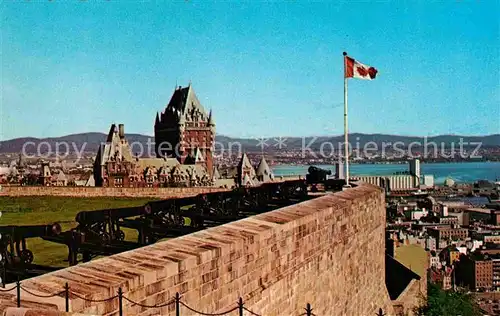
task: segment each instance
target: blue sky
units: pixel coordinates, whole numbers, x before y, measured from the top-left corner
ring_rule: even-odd
[[[204,107],[214,110],[218,133],[238,137],[337,135],[343,133],[343,70],[342,51],[380,71],[375,81],[349,80],[349,125],[352,132],[416,135],[457,134],[475,135],[500,133],[500,42],[498,18],[500,1],[379,1],[375,3],[326,1],[307,2],[297,1],[252,2],[248,1],[152,1],[56,0],[2,1],[1,24],[1,73],[0,140],[26,136],[49,137],[84,132],[107,132],[111,123],[124,123],[127,132],[153,135],[154,115],[167,104],[176,84],[185,85],[191,82]]]

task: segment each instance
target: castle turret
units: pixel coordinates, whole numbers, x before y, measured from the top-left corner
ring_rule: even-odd
[[[160,123],[159,113],[157,111],[155,122],[155,126],[159,125]]]
[[[212,114],[212,110],[210,110],[209,114],[208,121],[207,125],[210,127],[214,127],[215,125],[214,119]]]
[[[166,108],[155,125],[155,148],[158,157],[168,156],[177,158],[183,164],[187,156],[197,148],[205,160],[204,165],[211,175],[213,168],[213,163],[212,150],[215,139],[215,123],[212,114],[208,114],[203,107],[197,97],[191,84],[186,87],[180,87],[175,90]],[[158,147],[163,143],[171,144],[169,146]]]
[[[124,124],[119,124],[119,137],[120,139],[124,139],[125,137],[124,128]]]

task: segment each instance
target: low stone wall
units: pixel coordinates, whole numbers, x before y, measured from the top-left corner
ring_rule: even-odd
[[[425,305],[426,300],[427,296],[427,273],[419,279],[421,280],[412,280],[405,290],[397,299],[393,301],[393,305],[396,316],[418,315],[415,312],[418,307]]]
[[[92,187],[58,187],[52,186],[48,187],[40,186],[2,186],[0,192],[0,196],[57,196],[80,197],[148,197],[165,199],[192,196],[203,193],[217,192],[230,190],[214,187],[165,188],[114,188]]]
[[[392,305],[385,286],[385,202],[382,190],[370,185],[361,185],[342,192],[327,195],[294,205],[131,251],[107,257],[23,281],[23,287],[36,294],[47,295],[59,293],[67,282],[72,292],[87,299],[99,300],[114,296],[120,286],[128,299],[146,305],[162,304],[171,300],[177,292],[181,294],[181,300],[198,311],[213,313],[224,311],[235,307],[239,297],[243,298],[245,307],[260,315],[302,315],[307,302],[311,304],[314,315],[331,316],[373,315],[382,307],[387,315],[392,315]],[[73,312],[102,315],[118,315],[118,300],[91,303],[72,295],[69,306]],[[64,310],[64,297],[46,299],[33,297],[23,293],[21,306],[54,310]],[[176,315],[172,307],[149,309],[133,304],[124,299],[124,315]],[[3,293],[0,308],[15,305],[15,297]],[[179,315],[197,315],[183,306]]]

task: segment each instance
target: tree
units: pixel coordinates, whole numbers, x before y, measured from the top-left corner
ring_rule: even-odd
[[[415,311],[416,314],[422,316],[457,316],[459,315],[478,316],[482,315],[481,311],[478,305],[476,304],[472,295],[463,292],[449,291],[444,291],[435,284],[429,283],[428,286],[428,294],[427,305],[419,308]]]

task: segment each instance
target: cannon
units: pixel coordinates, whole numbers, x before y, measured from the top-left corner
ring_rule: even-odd
[[[306,177],[307,184],[312,184],[323,183],[327,180],[327,176],[331,175],[331,170],[327,170],[319,168],[314,166],[310,166],[308,169],[308,173]]]
[[[173,237],[193,232],[197,230],[189,224],[184,215],[185,211],[197,203],[197,196],[193,197],[179,198],[158,201],[152,201],[139,208],[143,210],[141,215],[133,219],[125,218],[120,221],[121,225],[124,227],[135,229],[138,231],[138,242],[143,245],[149,244],[153,243],[162,238]]]
[[[322,187],[323,190],[327,191],[331,190],[332,191],[340,191],[345,184],[345,179],[337,179],[327,178],[332,174],[331,170],[327,170],[313,166],[308,167],[308,173],[306,176],[306,181],[308,185],[311,185],[311,191],[318,191],[318,185]]]
[[[77,227],[56,236],[41,236],[46,240],[67,245],[69,251],[68,258],[69,265],[74,265],[81,261],[86,262],[97,256],[109,255],[129,250],[153,243],[161,239],[181,236],[207,228],[223,224],[299,202],[308,198],[306,180],[292,180],[281,182],[270,182],[254,187],[238,187],[231,191],[205,193],[189,197],[169,199],[149,202],[142,206],[88,211],[79,212],[76,216]],[[125,234],[122,228],[133,229],[138,232],[137,242],[125,240]]]
[[[8,265],[25,264],[29,264],[33,262],[34,256],[32,252],[26,247],[26,238],[50,236],[58,236],[61,232],[61,226],[57,223],[47,225],[37,225],[15,226],[0,226],[0,232],[2,237],[0,240],[0,252],[2,255],[2,261]]]
[[[123,241],[125,238],[125,234],[120,228],[120,220],[129,217],[139,216],[147,212],[147,209],[140,207],[128,207],[126,208],[121,208],[100,210],[84,211],[80,212],[76,215],[75,220],[79,225],[74,229],[79,232],[83,232],[85,235],[84,237],[86,241],[93,241],[105,244],[115,241]]]
[[[34,258],[33,252],[27,248],[26,239],[38,237],[57,236],[61,233],[61,226],[57,223],[48,225],[4,226],[0,226],[0,231],[1,235],[0,242],[0,259],[2,270],[2,282],[9,282],[17,279],[34,276],[46,273],[58,269],[49,267],[33,264]]]

